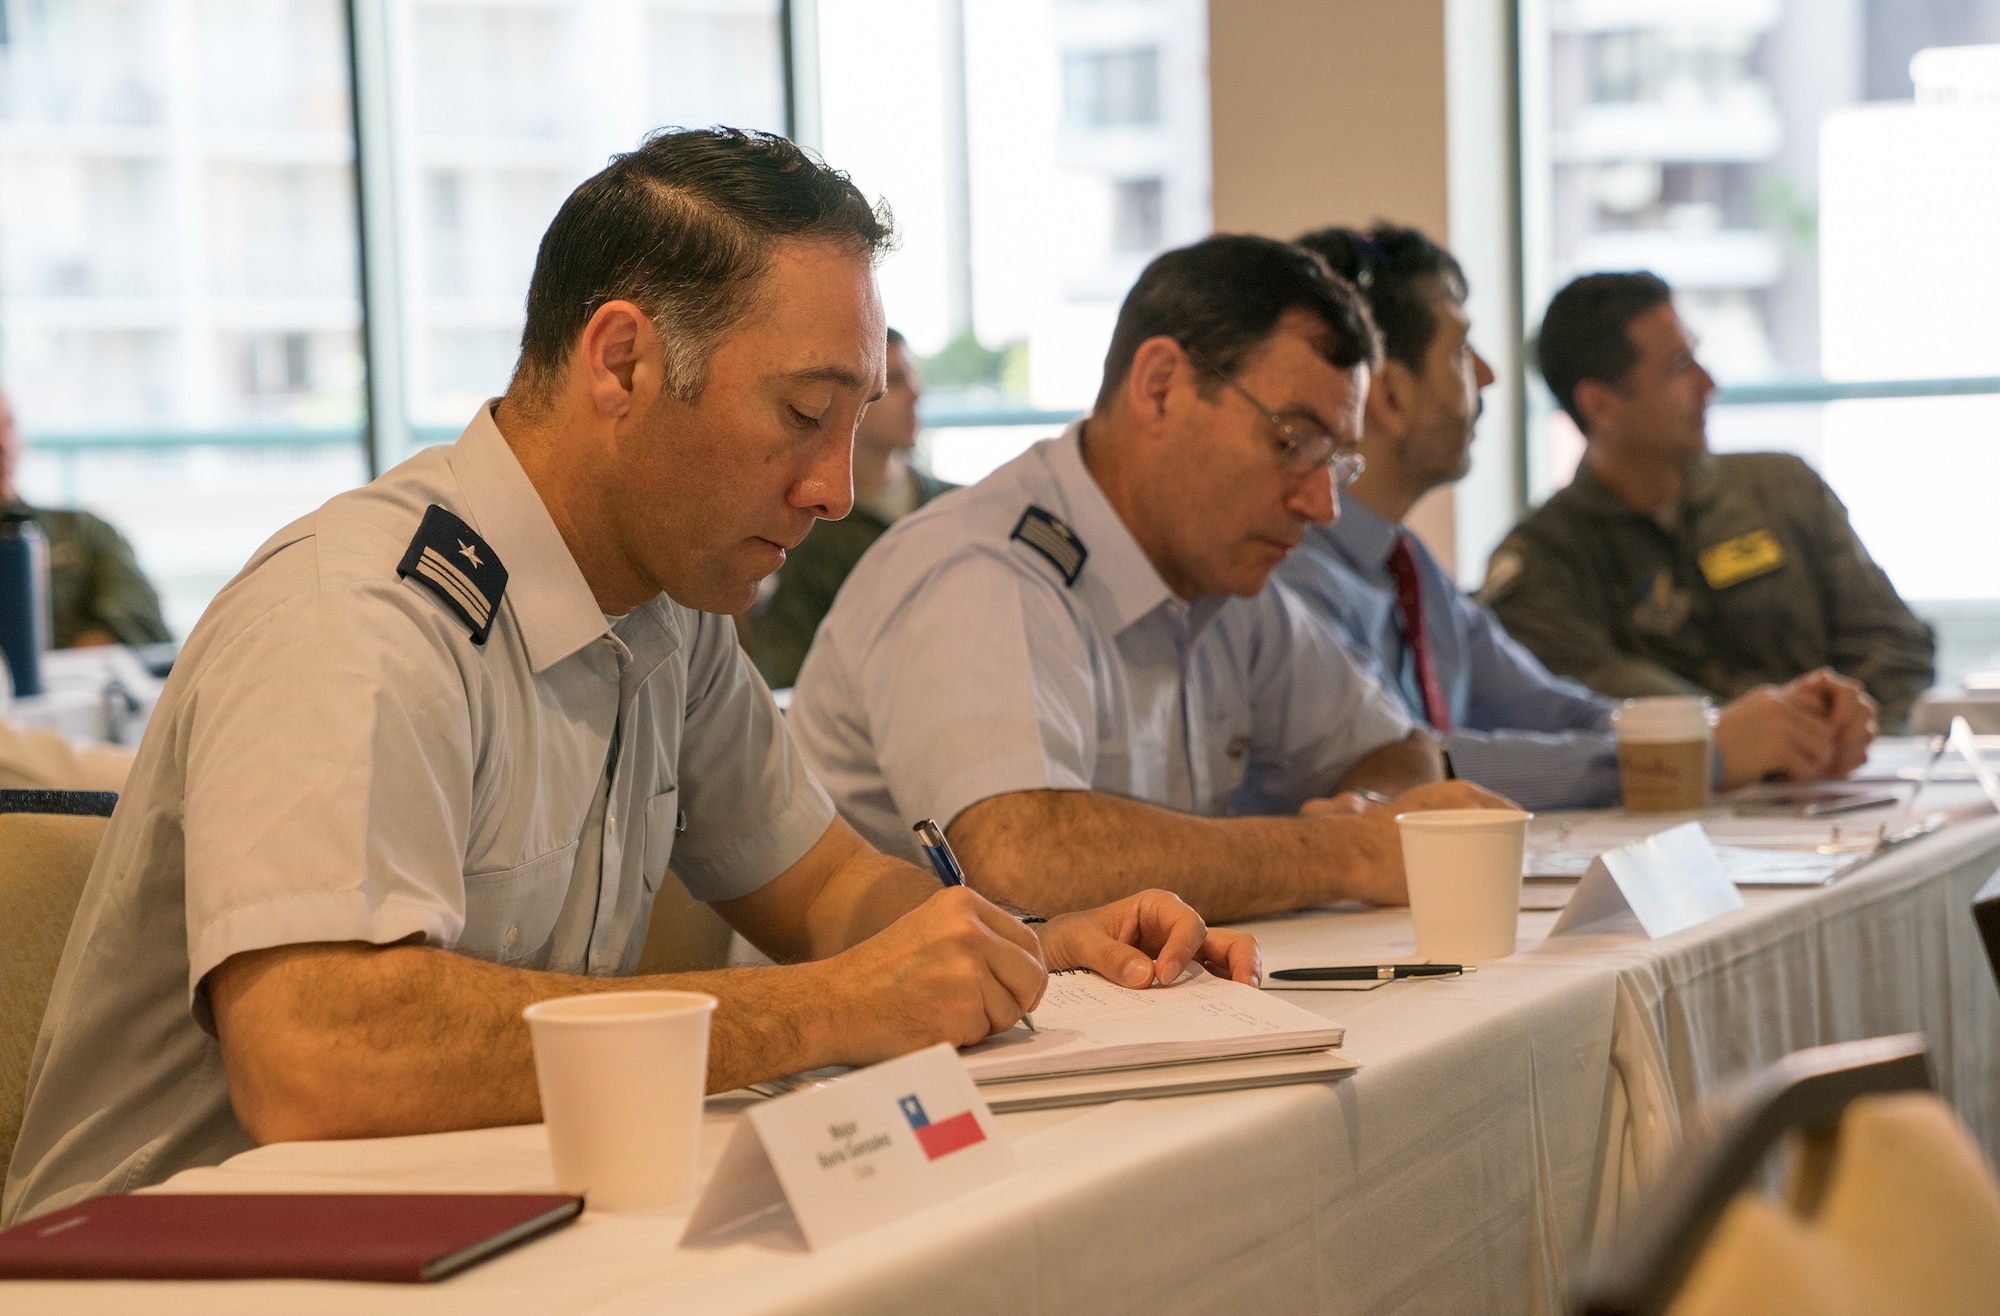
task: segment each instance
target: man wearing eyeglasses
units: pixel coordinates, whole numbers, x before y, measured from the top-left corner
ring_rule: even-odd
[[[1916,696],[1932,683],[1934,642],[1930,628],[1910,611],[1857,536],[1839,499],[1804,461],[1783,453],[1710,454],[1704,420],[1715,383],[1695,358],[1693,338],[1675,312],[1668,285],[1648,272],[1579,277],[1552,298],[1538,343],[1539,365],[1554,395],[1584,434],[1588,447],[1573,481],[1517,527],[1491,558],[1481,595],[1510,631],[1551,669],[1613,696],[1708,694],[1731,700],[1765,682],[1784,682],[1825,667],[1865,686],[1886,729],[1900,729]],[[1839,716],[1839,690],[1827,690],[1828,715]]]
[[[1229,235],[1162,255],[1149,265],[1122,306],[1093,414],[966,490],[946,495],[890,530],[850,577],[803,665],[789,721],[802,750],[848,820],[882,849],[915,856],[910,822],[930,816],[945,824],[973,886],[1037,914],[1085,907],[1144,885],[1171,886],[1209,920],[1241,918],[1348,897],[1398,904],[1406,897],[1394,811],[1504,805],[1500,796],[1442,777],[1438,748],[1269,575],[1308,529],[1337,516],[1337,488],[1361,468],[1355,449],[1376,342],[1364,305],[1313,255],[1272,239]]]

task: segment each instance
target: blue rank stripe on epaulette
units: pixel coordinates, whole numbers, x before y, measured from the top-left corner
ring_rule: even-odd
[[[460,518],[437,504],[430,505],[397,570],[399,576],[411,578],[431,590],[471,628],[471,642],[481,646],[487,640],[508,580],[508,572],[486,542]]]
[[[1073,587],[1087,558],[1087,549],[1067,524],[1038,506],[1030,505],[1024,512],[1011,534],[1010,539],[1018,540],[1045,557],[1062,576],[1066,587]]]

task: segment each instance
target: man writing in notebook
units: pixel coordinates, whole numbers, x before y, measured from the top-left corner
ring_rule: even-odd
[[[1230,236],[1162,255],[1146,268],[1121,309],[1093,414],[985,479],[899,521],[857,567],[821,629],[796,686],[790,724],[815,771],[861,834],[891,852],[906,847],[901,818],[928,814],[945,823],[973,885],[1040,913],[1082,908],[1156,882],[1175,890],[1212,921],[1354,897],[1399,904],[1405,897],[1396,811],[1505,803],[1468,783],[1442,782],[1438,748],[1269,575],[1309,526],[1336,517],[1338,485],[1351,477],[1375,341],[1364,305],[1312,254],[1273,239]]]
[[[430,450],[276,535],[210,607],[178,661],[82,899],[37,1046],[3,1209],[9,1219],[218,1161],[259,1141],[381,1136],[534,1121],[539,1105],[523,1007],[537,999],[617,987],[684,987],[718,996],[707,1080],[715,1090],[830,1063],[868,1063],[940,1041],[967,1043],[1012,1025],[1039,998],[1049,969],[1084,965],[1137,987],[1199,960],[1245,982],[1256,977],[1255,947],[1156,891],[1034,930],[975,895],[873,851],[840,820],[802,764],[723,612],[741,609],[813,522],[849,507],[849,449],[858,414],[883,388],[884,325],[872,269],[888,229],[849,182],[777,137],[717,130],[663,134],[578,188],[545,236],[530,291],[521,362],[506,397],[481,409],[456,445]],[[636,978],[654,890],[673,871],[781,967]]]

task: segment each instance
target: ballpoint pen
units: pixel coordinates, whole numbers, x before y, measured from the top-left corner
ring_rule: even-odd
[[[963,872],[943,831],[933,819],[925,818],[913,825],[913,829],[932,869],[942,885],[947,888],[965,885]],[[1032,1032],[1038,1031],[1030,1013],[1023,1011],[1022,1022]]]
[[[1456,964],[1396,964],[1392,965],[1369,965],[1306,967],[1276,970],[1266,976],[1272,980],[1302,982],[1325,981],[1361,981],[1452,976],[1464,973],[1464,966]]]

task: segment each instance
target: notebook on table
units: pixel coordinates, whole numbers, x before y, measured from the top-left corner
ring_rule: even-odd
[[[1016,1027],[959,1052],[968,1070],[979,1085],[1178,1064],[1325,1051],[1342,1043],[1344,1029],[1284,1000],[1192,967],[1175,985],[1129,990],[1086,970],[1051,974],[1044,996],[1034,1009],[1037,1031]]]
[[[415,1283],[439,1280],[575,1219],[584,1203],[576,1196],[545,1194],[144,1194],[102,1196],[32,1219],[0,1233],[0,1279],[313,1279]]]

